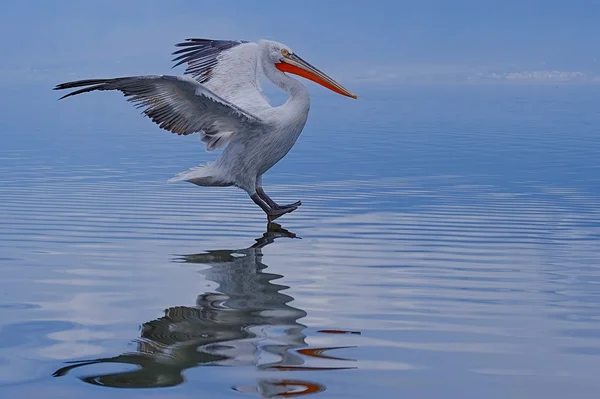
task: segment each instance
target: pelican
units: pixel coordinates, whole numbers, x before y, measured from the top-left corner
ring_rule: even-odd
[[[53,90],[78,88],[59,99],[93,91],[117,90],[122,92],[128,101],[143,109],[143,113],[161,128],[179,135],[199,133],[207,151],[225,148],[216,160],[190,169],[171,178],[168,182],[185,181],[201,186],[235,186],[245,191],[249,196],[266,214],[269,223],[281,216],[295,210],[301,205],[301,201],[286,205],[279,205],[266,194],[262,186],[262,175],[283,158],[295,144],[306,123],[310,106],[309,93],[304,84],[288,75],[293,74],[313,81],[339,94],[356,99],[357,97],[327,75],[298,56],[286,45],[271,40],[261,40],[257,42],[191,38],[175,45],[181,49],[173,52],[175,67],[186,63],[186,70],[182,76],[157,75],[81,80],[58,84]],[[272,82],[288,94],[287,102],[279,106],[271,106],[259,83],[259,76],[261,72]]]

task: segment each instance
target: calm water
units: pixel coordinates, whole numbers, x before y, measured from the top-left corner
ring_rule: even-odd
[[[265,177],[267,192],[282,202],[304,201],[301,209],[278,220],[282,226],[266,231],[263,213],[240,191],[232,188],[207,189],[184,183],[166,184],[171,175],[215,156],[204,152],[197,137],[177,137],[159,130],[116,94],[101,93],[59,102],[51,90],[34,95],[17,85],[3,91],[17,100],[3,105],[0,164],[0,395],[4,398],[38,397],[53,398],[223,398],[303,396],[330,398],[596,398],[600,387],[600,123],[599,87],[404,87],[394,91],[358,90],[358,102],[316,91],[309,122],[296,148]],[[32,108],[40,113],[33,118],[24,113]]]

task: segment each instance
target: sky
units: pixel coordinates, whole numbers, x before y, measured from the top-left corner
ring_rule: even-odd
[[[263,0],[259,1],[145,0],[89,0],[85,1],[59,0],[53,1],[14,1],[4,5],[0,17],[1,80],[55,80],[64,77],[86,77],[90,74],[117,74],[170,73],[173,44],[187,37],[254,40],[266,38],[283,42],[304,58],[342,81],[378,85],[416,81],[431,82],[464,81],[474,77],[483,77],[502,81],[521,80],[551,80],[600,81],[600,3],[596,0],[509,0],[501,1],[467,0],[374,1],[306,0],[300,2]]]

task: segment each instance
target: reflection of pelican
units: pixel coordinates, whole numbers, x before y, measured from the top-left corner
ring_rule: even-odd
[[[332,356],[325,352],[339,348],[309,348],[305,341],[304,326],[297,321],[306,316],[306,312],[288,305],[294,298],[281,292],[289,287],[271,282],[284,276],[263,271],[267,267],[262,261],[262,249],[279,237],[295,238],[295,235],[275,224],[271,224],[269,230],[250,247],[238,250],[218,250],[179,257],[180,262],[209,265],[201,273],[209,280],[218,284],[217,292],[209,292],[199,295],[194,307],[180,306],[166,309],[164,317],[143,324],[136,352],[123,354],[115,357],[76,362],[55,372],[55,376],[63,375],[73,368],[99,363],[122,363],[136,365],[139,369],[116,373],[81,377],[83,381],[98,385],[126,388],[161,387],[178,385],[184,381],[182,370],[202,365],[237,366],[251,366],[263,370],[289,371],[300,370],[327,370],[353,368],[335,364],[349,360]],[[255,387],[240,386],[235,389],[247,392],[251,391],[266,397],[281,395],[288,396],[320,392],[325,388],[318,383],[289,379],[261,379]]]

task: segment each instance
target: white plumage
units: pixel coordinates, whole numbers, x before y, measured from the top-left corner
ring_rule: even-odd
[[[188,64],[185,73],[192,76],[142,76],[74,81],[57,85],[54,89],[81,88],[60,98],[97,90],[119,90],[126,96],[127,100],[144,109],[144,113],[162,128],[180,135],[186,135],[198,132],[208,151],[226,147],[216,161],[190,169],[174,177],[169,181],[186,181],[202,186],[236,186],[246,191],[256,204],[264,210],[270,221],[297,208],[301,202],[283,206],[270,199],[262,188],[261,176],[286,155],[296,142],[306,123],[310,106],[309,94],[304,85],[286,73],[292,73],[305,77],[343,95],[357,98],[326,75],[296,55],[285,45],[272,41],[263,40],[257,43],[242,41],[190,39],[177,45],[182,48],[175,52],[177,65]],[[259,83],[260,71],[276,85],[288,93],[288,101],[274,108],[263,93]]]

